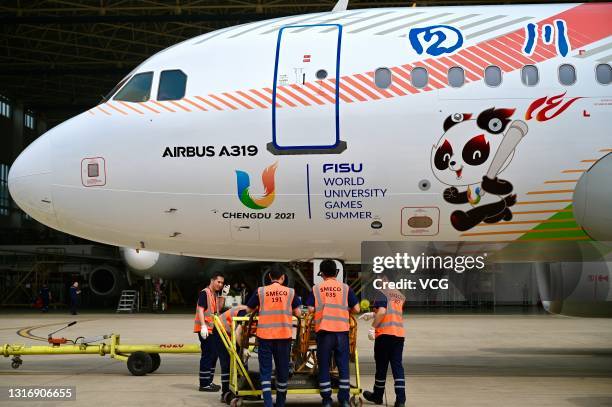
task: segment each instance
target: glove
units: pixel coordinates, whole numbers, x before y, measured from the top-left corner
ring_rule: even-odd
[[[375,316],[374,312],[369,312],[362,314],[359,318],[360,320],[369,321],[375,318]]]
[[[372,341],[376,340],[375,339],[375,330],[374,328],[370,328],[368,332],[368,339]]]
[[[221,292],[221,296],[226,297],[229,293],[230,289],[230,285],[224,285],[224,286]]]
[[[201,329],[200,334],[203,340],[207,339],[208,335],[209,335],[208,330],[209,329],[205,326],[204,325]]]

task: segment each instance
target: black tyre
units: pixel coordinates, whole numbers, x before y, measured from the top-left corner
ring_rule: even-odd
[[[161,358],[159,354],[157,353],[149,353],[150,358],[151,356],[152,362],[152,367],[149,373],[152,373],[156,371],[160,366],[161,362]]]
[[[352,396],[350,400],[350,405],[356,407],[362,407],[363,403],[363,401],[361,397]]]
[[[141,351],[138,351],[131,354],[128,358],[127,365],[128,369],[133,375],[137,376],[141,376],[145,375],[151,371],[153,364],[153,360],[149,354]]]
[[[221,400],[222,402],[228,405],[230,405],[232,400],[234,397],[234,396],[232,392],[227,392],[223,394]]]

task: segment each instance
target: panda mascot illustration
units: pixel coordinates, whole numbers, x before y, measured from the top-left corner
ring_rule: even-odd
[[[444,190],[443,197],[446,202],[456,205],[468,205],[472,208],[452,212],[450,219],[454,228],[459,231],[467,231],[482,222],[493,223],[512,220],[511,208],[516,202],[516,194],[512,194],[513,186],[509,181],[498,178],[498,174],[504,170],[513,158],[515,148],[529,130],[523,121],[510,119],[516,110],[503,108],[497,109],[493,107],[481,112],[476,119],[472,119],[472,114],[464,113],[454,113],[444,121],[444,133],[432,150],[431,159],[432,170],[436,178],[449,187]]]

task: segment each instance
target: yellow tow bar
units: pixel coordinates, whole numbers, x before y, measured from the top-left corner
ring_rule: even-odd
[[[104,335],[101,339],[110,339],[110,343],[91,344],[87,343],[77,344],[64,344],[56,346],[49,345],[43,346],[27,346],[23,344],[5,344],[0,348],[2,356],[7,357],[13,356],[11,366],[15,369],[19,368],[23,362],[20,356],[29,355],[96,355],[103,356],[108,355],[112,358],[127,362],[128,369],[133,375],[140,376],[153,372],[159,368],[161,361],[159,354],[163,353],[182,354],[195,353],[200,354],[200,344],[169,343],[165,344],[138,344],[126,345],[120,343],[120,334]]]

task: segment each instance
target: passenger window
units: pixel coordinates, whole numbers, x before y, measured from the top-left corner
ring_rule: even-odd
[[[521,79],[523,84],[527,86],[535,86],[539,81],[539,75],[538,68],[533,65],[527,65],[522,68],[521,73]]]
[[[376,86],[380,88],[385,89],[391,86],[392,80],[392,76],[391,71],[387,68],[378,68],[375,72],[374,78]]]
[[[599,64],[596,68],[596,76],[597,80],[600,84],[607,85],[612,81],[612,67],[608,64]]]
[[[166,100],[178,100],[184,98],[186,87],[187,75],[180,70],[169,70],[167,71],[162,71],[160,75],[160,79],[157,99],[161,101]]]
[[[412,85],[417,88],[424,88],[428,83],[428,73],[426,69],[421,67],[418,67],[413,69],[411,73],[411,77]]]
[[[488,66],[485,70],[485,82],[488,86],[495,87],[499,86],[501,84],[502,80],[502,73],[501,69],[497,66]]]
[[[150,97],[151,85],[152,87],[153,72],[147,72],[134,75],[129,81],[117,94],[113,99],[116,100],[131,102],[146,102]]]
[[[566,86],[572,86],[576,81],[576,73],[575,69],[572,65],[568,64],[564,64],[559,67],[559,79],[560,83]]]
[[[448,82],[451,87],[462,87],[465,81],[465,74],[463,68],[459,67],[451,67],[448,71]]]

